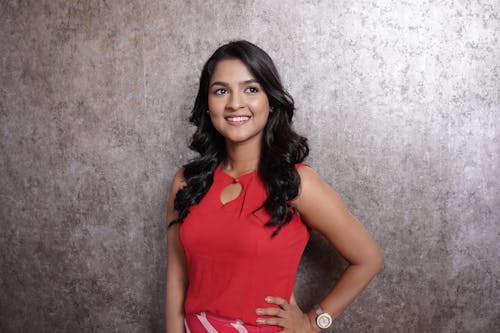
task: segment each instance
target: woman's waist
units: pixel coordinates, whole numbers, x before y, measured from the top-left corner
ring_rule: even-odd
[[[196,294],[191,292],[189,288],[186,297],[184,306],[186,314],[195,314],[203,312],[213,314],[227,320],[239,320],[246,324],[257,325],[257,317],[256,308],[278,307],[277,305],[266,303],[265,298],[269,296],[277,296],[286,299],[290,299],[293,287],[290,287],[285,290],[282,288],[270,288],[266,291],[262,290],[252,290],[251,288],[237,292],[233,290],[219,290],[219,295],[213,290],[205,294]]]

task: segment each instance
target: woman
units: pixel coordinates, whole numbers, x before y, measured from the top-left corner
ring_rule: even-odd
[[[168,254],[166,297],[166,331],[170,333],[191,332],[316,332],[328,327],[365,287],[382,266],[382,256],[377,245],[360,223],[351,215],[337,194],[303,161],[309,152],[306,139],[295,133],[291,126],[294,109],[293,99],[284,89],[272,60],[262,49],[246,41],[235,41],[221,46],[203,66],[199,89],[190,120],[197,128],[189,147],[199,153],[199,157],[179,170],[173,179],[167,214],[169,225],[167,232]],[[320,232],[350,264],[329,294],[313,309],[305,313],[296,305],[292,292],[299,261],[312,229]]]

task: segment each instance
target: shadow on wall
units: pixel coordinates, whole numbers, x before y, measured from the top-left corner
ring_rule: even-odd
[[[310,309],[321,300],[324,299],[343,272],[348,267],[348,262],[336,252],[332,248],[326,239],[322,237],[319,233],[313,232],[302,257],[299,267],[294,292],[300,308],[306,311]]]

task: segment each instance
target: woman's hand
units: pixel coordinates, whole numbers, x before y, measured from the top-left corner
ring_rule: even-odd
[[[278,297],[266,297],[266,302],[272,304],[277,304],[280,308],[260,308],[256,309],[256,315],[262,315],[273,316],[270,318],[258,318],[257,323],[261,324],[282,326],[283,330],[280,332],[289,333],[315,333],[321,330],[313,323],[308,315],[302,312],[296,304],[290,304],[282,298]]]

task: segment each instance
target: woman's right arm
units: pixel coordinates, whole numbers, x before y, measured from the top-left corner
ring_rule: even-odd
[[[184,301],[188,281],[187,276],[187,270],[185,257],[183,249],[179,239],[179,223],[167,228],[167,259],[166,282],[166,303],[165,308],[166,326],[166,333],[185,333],[184,324]],[[173,180],[169,197],[167,212],[167,224],[177,218],[178,213],[174,208],[174,201],[177,191],[185,185],[183,177],[183,169],[178,171]]]

